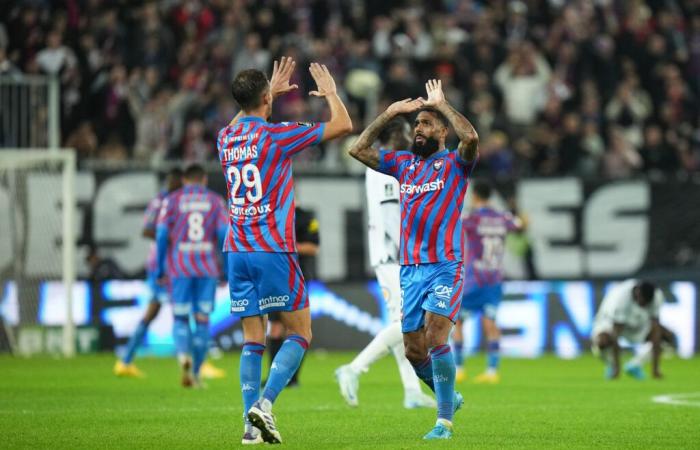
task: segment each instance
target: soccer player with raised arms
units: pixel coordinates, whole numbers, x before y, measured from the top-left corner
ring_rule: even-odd
[[[217,144],[219,156],[228,187],[229,217],[229,230],[224,249],[228,253],[231,312],[241,318],[245,342],[242,351],[240,365],[240,382],[244,407],[245,429],[242,444],[281,443],[281,438],[271,411],[272,405],[297,369],[311,340],[311,319],[308,307],[308,295],[296,252],[294,225],[295,213],[291,158],[294,154],[321,142],[348,134],[353,127],[345,106],[336,91],[335,81],[325,66],[313,62],[308,69],[318,88],[309,95],[324,97],[329,105],[331,119],[325,123],[268,123],[274,98],[298,87],[288,83],[296,65],[292,59],[283,57],[279,63],[275,61],[270,81],[260,70],[245,70],[238,73],[232,83],[232,95],[242,110],[228,126],[220,131]],[[278,310],[288,335],[275,358],[264,390],[260,395],[261,369],[266,329],[265,314]]]
[[[401,229],[400,250],[402,305],[402,326],[406,356],[413,366],[416,373],[436,394],[438,409],[438,419],[433,429],[423,439],[450,439],[453,432],[452,421],[453,415],[463,402],[462,395],[454,391],[455,379],[455,362],[447,341],[460,307],[463,285],[461,212],[469,177],[477,160],[478,150],[478,135],[471,123],[461,114],[452,108],[445,98],[440,81],[430,80],[426,83],[427,99],[407,99],[392,103],[362,134],[349,150],[349,154],[371,168],[398,179],[400,186]],[[413,144],[410,151],[394,151],[374,148],[372,145],[385,125],[397,115],[419,111],[414,124]],[[460,141],[456,151],[446,150],[445,141],[449,131],[449,124],[453,127]]]
[[[421,391],[420,383],[411,365],[405,357],[401,327],[401,298],[399,257],[401,216],[399,202],[399,185],[395,178],[367,168],[365,178],[368,219],[368,236],[370,260],[387,307],[389,324],[375,336],[369,344],[348,364],[338,368],[335,373],[343,397],[349,406],[358,406],[359,375],[368,371],[370,366],[381,358],[390,353],[395,356],[404,390],[404,407],[410,409],[421,407],[436,407],[435,400]],[[392,149],[406,149],[412,140],[410,125],[404,117],[398,116],[390,121],[381,131],[378,136],[379,148]]]
[[[207,188],[207,175],[201,165],[193,164],[186,169],[183,175],[183,187],[173,192],[164,199],[156,227],[157,265],[157,278],[170,278],[174,320],[173,331],[177,357],[182,369],[182,386],[187,387],[200,386],[200,370],[209,348],[209,316],[213,310],[217,283],[225,263],[221,249],[227,230],[226,211],[223,198]],[[194,332],[190,327],[191,315],[194,320]]]

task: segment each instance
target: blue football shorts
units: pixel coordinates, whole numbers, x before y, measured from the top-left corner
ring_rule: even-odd
[[[246,317],[262,315],[278,311],[292,311],[304,309],[309,306],[307,287],[298,260],[298,255],[294,253],[252,252],[228,252],[228,276],[231,304],[231,313],[238,317]]]
[[[173,307],[173,313],[176,315],[186,315],[192,313],[210,314],[213,310],[217,283],[217,279],[208,277],[181,277],[172,279],[172,290],[171,295]]]
[[[502,283],[496,283],[494,284],[488,284],[481,286],[476,286],[465,290],[462,302],[462,308],[464,312],[468,314],[475,313],[482,313],[487,319],[496,320],[496,316],[497,310],[503,295]]]
[[[454,322],[461,304],[463,285],[462,261],[448,261],[444,262],[401,266],[400,279],[402,295],[402,329],[403,333],[416,331],[424,326],[425,316],[426,311],[446,317]]]

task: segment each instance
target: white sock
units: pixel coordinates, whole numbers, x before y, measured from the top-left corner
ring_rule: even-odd
[[[653,344],[650,342],[646,342],[640,346],[634,357],[629,361],[627,365],[632,366],[641,366],[648,362],[650,359],[653,348]]]
[[[374,338],[356,357],[349,365],[355,372],[360,373],[366,372],[370,365],[388,354],[391,348],[398,343],[403,343],[403,338],[400,323],[396,322],[390,325],[379,332]]]
[[[412,366],[405,356],[405,351],[403,342],[392,347],[392,352],[397,363],[401,379],[404,389],[405,396],[414,395],[418,395],[422,392],[421,390],[420,381],[415,372]]]
[[[270,413],[272,408],[272,404],[269,400],[265,398],[261,398],[260,403],[261,409],[266,413]]]

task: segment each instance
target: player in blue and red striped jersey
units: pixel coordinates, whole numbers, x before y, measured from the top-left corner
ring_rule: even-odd
[[[481,313],[483,326],[487,340],[487,371],[475,378],[476,383],[497,383],[500,379],[498,374],[500,333],[496,324],[496,312],[502,296],[503,258],[507,233],[523,230],[522,221],[510,213],[496,210],[490,204],[491,186],[485,182],[479,181],[474,184],[472,193],[471,210],[463,220],[463,231],[467,240],[466,248],[467,254],[465,265],[465,285],[462,308],[466,314]],[[459,319],[453,338],[457,372],[457,381],[464,379],[463,363],[463,350],[462,321]]]
[[[146,312],[127,344],[126,349],[121,359],[116,362],[113,370],[116,376],[137,377],[142,377],[143,373],[133,364],[134,357],[146,334],[151,323],[157,316],[160,310],[162,302],[167,301],[167,288],[158,284],[155,274],[157,268],[156,255],[156,245],[154,241],[150,247],[146,265],[147,283],[149,291],[150,299]],[[181,187],[182,172],[178,167],[168,172],[165,183],[167,187],[160,191],[157,196],[148,203],[144,216],[144,221],[142,235],[147,238],[154,240],[156,231],[156,223],[163,199],[171,192]]]
[[[164,199],[157,225],[156,237],[157,249],[157,275],[159,279],[167,277],[170,284],[174,318],[173,330],[177,356],[182,369],[182,386],[187,387],[199,385],[201,366],[205,359],[209,345],[209,316],[214,306],[216,286],[225,264],[221,250],[227,229],[226,207],[223,200],[218,194],[206,188],[207,178],[204,168],[195,164],[186,169],[183,176],[183,187],[173,192]],[[194,316],[195,330],[190,329],[190,315]]]
[[[460,306],[463,284],[461,214],[463,199],[471,172],[476,163],[478,152],[478,135],[469,121],[449,105],[445,98],[440,81],[431,80],[426,83],[427,99],[405,100],[394,103],[365,130],[350,149],[350,154],[371,168],[397,178],[400,185],[401,231],[400,240],[400,277],[402,293],[402,327],[406,356],[413,366],[416,373],[436,394],[438,406],[438,418],[435,426],[423,439],[449,439],[452,435],[452,417],[463,401],[461,394],[454,391],[455,379],[455,362],[448,344],[448,339]],[[385,125],[395,116],[420,110],[415,120],[413,142],[410,151],[395,151],[373,148],[372,145]],[[448,150],[444,145],[451,124],[460,140],[457,151]]]
[[[282,58],[279,64],[275,61],[271,81],[259,70],[245,70],[237,74],[232,84],[232,94],[242,111],[219,133],[218,142],[219,157],[227,183],[230,227],[224,249],[228,253],[231,312],[241,318],[245,342],[241,353],[240,378],[246,424],[242,444],[253,444],[262,442],[278,443],[282,441],[271,411],[272,405],[298,367],[311,339],[311,319],[308,307],[308,295],[296,252],[294,189],[292,178],[291,156],[322,141],[348,134],[352,128],[350,117],[336,91],[335,82],[325,66],[311,63],[310,72],[318,88],[309,94],[326,98],[332,116],[328,123],[268,123],[274,98],[297,87],[288,83],[296,63],[290,58]],[[280,318],[288,334],[273,362],[265,388],[260,396],[261,365],[266,329],[265,314],[280,310]]]

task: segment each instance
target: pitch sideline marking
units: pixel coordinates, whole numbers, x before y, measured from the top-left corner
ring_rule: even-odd
[[[692,393],[674,394],[669,394],[659,395],[652,397],[652,402],[660,404],[664,404],[678,406],[683,406],[700,407],[700,392],[696,392]]]

